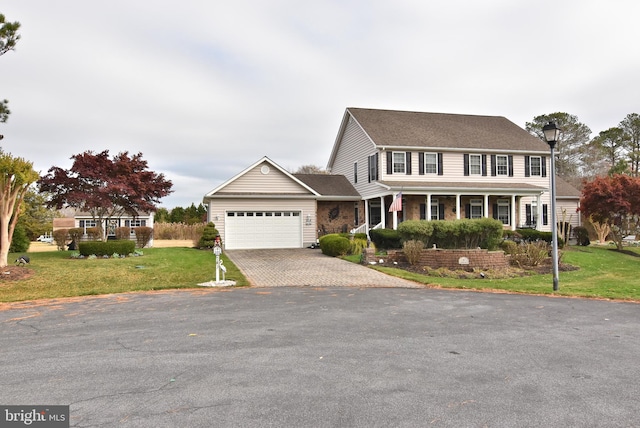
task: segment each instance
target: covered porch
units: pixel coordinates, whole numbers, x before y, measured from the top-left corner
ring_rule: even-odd
[[[426,187],[390,186],[378,196],[364,199],[365,224],[363,226],[364,231],[374,228],[388,228],[397,229],[398,224],[406,220],[438,220],[473,219],[486,217],[500,220],[506,229],[515,230],[519,228],[534,228],[540,230],[550,230],[547,201],[543,197],[547,189],[536,186],[523,184],[510,186],[475,185],[460,187]],[[398,197],[402,198],[401,210],[390,212],[389,208]]]

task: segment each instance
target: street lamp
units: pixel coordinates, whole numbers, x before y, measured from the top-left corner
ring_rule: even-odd
[[[556,125],[555,123],[550,121],[548,124],[543,127],[543,131],[544,137],[550,148],[551,152],[550,169],[551,205],[552,239],[552,254],[553,276],[553,290],[557,292],[559,283],[558,266],[558,242],[557,231],[556,194],[555,171],[555,158],[554,149],[560,135],[561,131]]]

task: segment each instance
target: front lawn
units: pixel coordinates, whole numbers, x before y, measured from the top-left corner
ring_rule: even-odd
[[[447,278],[422,275],[397,268],[374,266],[374,268],[385,273],[436,287],[481,290],[500,290],[511,292],[538,294],[549,294],[566,296],[616,299],[640,301],[640,248],[629,248],[624,252],[619,252],[610,247],[587,246],[589,247],[570,247],[564,251],[562,262],[578,267],[580,269],[559,272],[559,291],[552,292],[552,275],[548,274],[501,279],[477,278],[469,279]]]
[[[168,289],[193,288],[198,284],[215,280],[215,255],[210,251],[179,247],[143,249],[143,256],[118,259],[70,259],[71,252],[63,251],[28,253],[31,260],[30,264],[23,268],[10,267],[12,270],[23,269],[31,269],[33,274],[25,279],[13,280],[9,274],[3,276],[0,268],[0,302],[9,302],[53,298]],[[223,253],[222,260],[227,270],[226,279],[235,281],[238,286],[248,286],[247,280],[230,260]],[[10,253],[9,262],[15,260],[18,255]]]

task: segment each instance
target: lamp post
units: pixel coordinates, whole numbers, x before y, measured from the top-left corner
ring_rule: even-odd
[[[550,122],[543,127],[543,131],[544,137],[550,148],[551,153],[550,166],[551,207],[552,239],[552,255],[553,277],[553,290],[557,291],[559,286],[558,263],[558,244],[557,229],[556,196],[555,169],[555,158],[554,149],[560,135],[561,131],[554,122]]]

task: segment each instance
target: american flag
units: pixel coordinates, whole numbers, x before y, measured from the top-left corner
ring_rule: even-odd
[[[399,192],[396,197],[392,204],[391,204],[389,208],[389,212],[393,212],[402,211],[402,192]]]

